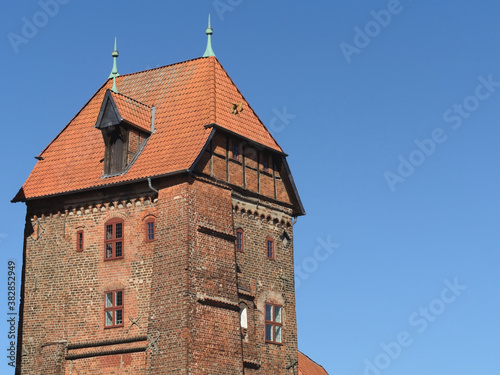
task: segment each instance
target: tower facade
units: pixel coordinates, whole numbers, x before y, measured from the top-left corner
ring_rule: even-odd
[[[27,215],[25,237],[20,331],[17,372],[23,374],[298,374],[298,362],[293,259],[293,221],[304,212],[286,160],[286,155],[254,112],[213,54],[204,57],[133,74],[115,75],[103,85],[38,157],[38,162],[14,200],[27,203]]]

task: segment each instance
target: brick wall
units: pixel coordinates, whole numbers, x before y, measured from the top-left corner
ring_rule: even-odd
[[[81,205],[68,207],[62,199],[50,202],[35,202],[27,206],[32,232],[25,240],[25,261],[22,340],[22,374],[50,374],[75,373],[97,373],[90,370],[94,365],[100,367],[103,361],[114,361],[119,357],[112,358],[96,357],[91,360],[74,360],[72,364],[65,360],[65,356],[80,355],[84,352],[97,352],[105,350],[129,350],[134,347],[147,345],[146,341],[109,346],[93,346],[85,348],[86,344],[129,339],[148,335],[148,316],[150,312],[150,293],[153,269],[153,255],[155,243],[145,241],[144,220],[156,214],[156,203],[147,198],[140,196],[96,203],[81,199]],[[105,223],[112,218],[120,218],[124,221],[123,259],[105,260],[104,237]],[[124,311],[122,328],[105,328],[104,304],[105,291],[123,290]],[[143,374],[147,361],[147,355],[130,354],[127,361],[120,360],[122,373]],[[77,251],[76,247],[78,231],[84,231],[84,251]],[[84,348],[69,350],[69,344],[81,344]],[[139,326],[130,324],[132,320],[139,319]],[[101,370],[103,374],[112,373]]]
[[[26,237],[22,339],[22,374],[296,374],[297,348],[293,264],[292,206],[286,184],[281,177],[280,159],[240,143],[240,160],[232,160],[229,148],[235,140],[223,134],[216,134],[200,161],[198,177],[185,175],[156,180],[157,195],[147,188],[147,182],[28,202],[29,232]],[[124,221],[124,259],[105,260],[105,222],[118,218]],[[123,290],[124,306],[124,327],[104,328],[104,294],[112,290]],[[274,303],[283,307],[283,345],[265,343],[265,303]],[[145,222],[155,218],[156,228],[155,241],[146,241]],[[275,240],[275,260],[266,259],[265,239],[269,236]],[[244,252],[235,252],[235,232],[240,227],[244,232]],[[248,310],[248,330],[241,331],[239,312],[243,302]],[[76,247],[78,231],[84,232],[84,250],[78,252]],[[269,159],[268,170],[264,171],[262,160],[265,154]]]
[[[250,363],[259,363],[261,367],[258,371],[248,369],[248,373],[277,374],[296,374],[297,352],[297,338],[293,268],[293,233],[289,213],[276,210],[272,207],[258,206],[240,199],[233,198],[234,214],[234,227],[243,229],[244,252],[237,252],[238,279],[241,290],[250,291],[251,298],[245,294],[240,296],[240,301],[249,305],[248,318],[249,325],[247,337],[243,342],[244,354],[244,359]],[[265,303],[272,303],[282,306],[283,334],[282,345],[274,344],[265,342]],[[266,255],[266,240],[269,236],[274,240],[275,250],[275,260],[268,259]]]

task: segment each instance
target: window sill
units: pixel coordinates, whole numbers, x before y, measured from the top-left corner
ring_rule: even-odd
[[[107,258],[103,259],[106,261],[110,261],[124,259],[124,256],[120,256],[122,257],[117,257]]]

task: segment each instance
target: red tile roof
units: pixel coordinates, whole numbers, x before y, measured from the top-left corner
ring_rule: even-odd
[[[116,82],[119,94],[111,94],[122,117],[139,126],[149,130],[150,116],[149,107],[156,106],[155,130],[138,159],[124,175],[103,178],[104,144],[100,130],[94,127],[106,92],[112,85],[111,79],[104,84],[47,147],[39,154],[44,160],[39,160],[14,201],[83,190],[189,170],[207,142],[211,129],[205,125],[213,124],[247,138],[277,152],[283,151],[256,115],[215,57],[206,57],[149,70],[117,77]],[[231,113],[232,103],[242,103],[243,110],[236,115]]]
[[[151,107],[137,101],[122,94],[110,91],[110,94],[113,99],[118,110],[123,120],[144,130],[150,133],[151,129]]]
[[[328,375],[328,374],[324,369],[324,368],[299,351],[298,355],[298,359],[299,375]]]

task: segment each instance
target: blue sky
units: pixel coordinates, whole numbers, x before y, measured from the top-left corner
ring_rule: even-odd
[[[498,344],[500,305],[495,294],[500,282],[498,171],[500,123],[500,3],[494,0],[441,2],[427,0],[317,1],[264,1],[232,0],[185,2],[161,1],[93,1],[59,0],[58,9],[44,7],[45,2],[5,0],[0,6],[2,62],[0,110],[4,143],[1,148],[0,285],[0,371],[5,374],[14,374],[7,364],[7,261],[14,260],[20,276],[25,205],[9,203],[29,174],[37,156],[110,75],[113,38],[118,37],[118,70],[123,74],[169,64],[201,56],[205,50],[207,13],[212,13],[213,47],[218,59],[289,156],[289,162],[307,214],[295,224],[295,246],[299,348],[332,374],[361,375],[479,374],[499,372]]]

